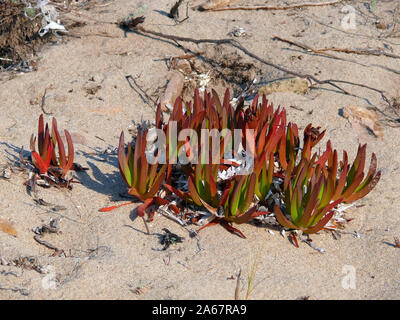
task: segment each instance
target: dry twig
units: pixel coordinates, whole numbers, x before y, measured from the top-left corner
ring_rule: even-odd
[[[291,40],[286,39],[276,36],[271,39],[281,41],[289,44],[294,45],[310,52],[318,54],[323,54],[330,57],[335,58],[339,58],[339,57],[332,55],[326,53],[326,51],[331,51],[344,53],[351,54],[366,55],[381,56],[385,56],[397,59],[400,59],[399,55],[388,53],[382,50],[358,49],[337,48],[333,47],[324,48],[318,49],[314,49],[304,44]]]
[[[239,300],[240,283],[241,270],[240,268],[237,278],[237,279],[235,291],[235,300]]]
[[[271,10],[269,11],[276,10],[286,10],[299,8],[323,6],[332,5],[338,4],[345,1],[343,0],[337,0],[335,1],[326,2],[320,3],[308,3],[298,4],[287,6],[282,7],[268,6],[263,6],[243,7],[244,6],[236,7],[219,7],[207,9],[205,9],[203,7],[202,11],[219,11],[246,10]]]

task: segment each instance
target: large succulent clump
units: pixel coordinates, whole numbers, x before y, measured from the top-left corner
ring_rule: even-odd
[[[347,153],[344,152],[342,161],[338,163],[337,151],[332,149],[331,142],[327,143],[325,151],[321,154],[313,153],[313,149],[325,135],[325,131],[321,132],[320,127],[314,128],[311,123],[304,129],[302,147],[297,124],[287,123],[286,110],[273,107],[264,96],[255,96],[250,107],[245,107],[243,99],[239,100],[235,108],[231,103],[228,89],[222,101],[215,91],[205,92],[203,98],[196,89],[193,101],[184,103],[181,98],[177,99],[168,121],[162,121],[160,105],[158,107],[156,117],[156,128],[165,134],[166,141],[164,158],[167,162],[148,164],[145,154],[148,129],[138,134],[134,150],[130,144],[126,152],[122,132],[119,148],[119,161],[120,171],[128,187],[128,192],[145,203],[138,208],[139,215],[143,217],[147,208],[152,204],[167,206],[177,215],[188,212],[188,207],[197,207],[207,211],[213,216],[207,226],[219,223],[231,231],[244,235],[231,225],[248,222],[258,216],[274,213],[278,222],[285,228],[300,230],[309,234],[322,230],[332,218],[334,208],[342,202],[349,203],[364,197],[375,187],[380,177],[380,172],[376,172],[377,164],[376,155],[372,154],[370,167],[366,177],[364,172],[366,157],[366,145],[360,146],[353,164],[349,164]],[[231,146],[231,140],[235,129],[241,133],[241,142],[238,150],[234,149],[232,158],[225,157],[224,151]],[[189,129],[191,133],[172,146],[169,139],[171,125],[179,132]],[[210,136],[198,143],[194,136],[201,137],[204,129],[219,132],[217,142]],[[168,161],[179,155],[188,160],[183,163]],[[178,183],[172,178],[178,174],[186,183]],[[156,157],[161,157],[162,150],[156,149],[153,153]],[[251,166],[247,165],[247,159],[251,159]],[[270,211],[260,210],[261,205]],[[213,148],[209,149],[204,148],[213,144]],[[251,130],[250,138],[245,134]],[[154,209],[149,211],[152,218]],[[203,161],[207,157],[213,161]]]

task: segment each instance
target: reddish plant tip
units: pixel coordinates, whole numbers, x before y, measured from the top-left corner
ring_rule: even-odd
[[[98,211],[102,212],[108,212],[121,207],[127,205],[129,205],[135,203],[131,201],[131,202],[126,203],[114,206],[113,206],[102,208]]]
[[[113,206],[109,207],[102,208],[98,211],[103,212],[108,212],[118,208],[118,206]]]
[[[297,238],[295,233],[293,231],[291,234],[291,237],[295,246],[298,248],[299,248],[299,246]]]

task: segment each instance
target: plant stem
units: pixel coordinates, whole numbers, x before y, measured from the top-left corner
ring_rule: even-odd
[[[143,221],[147,231],[147,234],[150,235],[150,231],[146,221],[144,217],[141,217]]]

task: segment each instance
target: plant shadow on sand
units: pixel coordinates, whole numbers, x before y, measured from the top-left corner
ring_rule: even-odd
[[[79,152],[87,159],[92,159],[93,161],[87,161],[87,165],[92,173],[93,179],[85,170],[77,173],[80,183],[87,188],[99,193],[109,196],[109,201],[116,203],[107,205],[105,207],[121,204],[121,202],[132,202],[132,208],[130,212],[129,217],[132,222],[138,217],[136,206],[141,203],[138,199],[127,192],[126,185],[119,171],[114,171],[111,173],[103,173],[94,163],[94,161],[106,162],[118,168],[118,160],[116,155],[98,155],[94,156],[85,152],[81,151]],[[141,230],[133,228],[135,231],[142,232]]]
[[[87,164],[92,174],[92,178],[86,171],[81,171],[76,173],[82,185],[89,189],[102,194],[109,196],[111,201],[116,201],[122,199],[121,194],[125,194],[123,193],[126,192],[126,188],[119,171],[114,171],[110,173],[106,173],[102,172],[94,162],[87,160]],[[86,153],[81,151],[82,155],[88,159],[92,159],[97,162],[99,160]]]
[[[22,149],[22,147],[19,147],[15,145],[5,142],[0,142],[0,145],[4,145],[2,146],[6,147],[5,152],[8,156],[7,157],[8,161],[13,162],[20,162],[20,158],[19,155]],[[22,154],[23,158],[29,158],[31,157],[31,153],[29,151],[25,150],[23,150]]]

